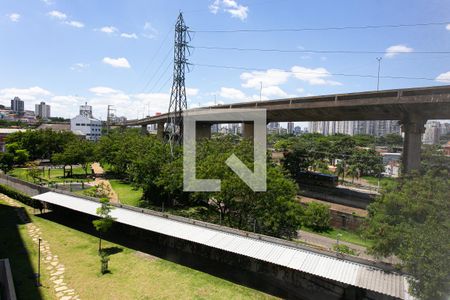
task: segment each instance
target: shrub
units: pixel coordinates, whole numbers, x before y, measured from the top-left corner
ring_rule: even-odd
[[[0,193],[2,193],[8,196],[25,204],[29,206],[33,206],[35,204],[35,200],[28,196],[14,189],[7,186],[3,185],[0,184]]]
[[[342,253],[354,256],[358,256],[358,254],[355,250],[344,244],[333,244],[333,250],[339,253]]]
[[[329,206],[320,203],[314,202],[309,202],[304,212],[303,225],[310,228],[315,231],[322,232],[328,230],[330,226],[331,215],[329,210]]]

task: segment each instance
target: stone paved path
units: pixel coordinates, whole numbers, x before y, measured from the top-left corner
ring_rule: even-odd
[[[46,240],[42,239],[40,228],[31,222],[26,223],[26,217],[23,212],[18,210],[18,215],[21,220],[24,221],[28,234],[34,243],[38,244],[39,238],[41,239],[41,257],[43,264],[40,269],[45,269],[50,275],[50,280],[52,283],[57,299],[62,300],[79,300],[80,298],[74,289],[70,288],[64,280],[65,266],[60,261],[57,255],[51,252],[50,244]],[[0,199],[3,200],[10,205],[16,207],[21,207],[20,203],[5,195],[0,194]]]

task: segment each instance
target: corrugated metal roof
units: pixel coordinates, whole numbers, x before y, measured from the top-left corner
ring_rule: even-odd
[[[404,275],[386,271],[372,266],[337,258],[312,251],[291,247],[273,242],[257,239],[215,229],[148,214],[124,208],[116,207],[111,214],[118,222],[159,233],[190,241],[268,262],[340,282],[402,299],[409,300],[413,299],[408,293],[408,286]],[[96,210],[100,203],[86,199],[53,192],[48,192],[32,198],[92,215],[96,215]]]

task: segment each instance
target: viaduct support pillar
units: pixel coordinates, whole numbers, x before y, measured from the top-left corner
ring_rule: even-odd
[[[196,122],[196,139],[197,141],[207,138],[205,139],[210,139],[211,137],[211,125],[210,123],[202,122]]]
[[[245,122],[243,123],[242,124],[242,134],[243,138],[252,139],[253,139],[254,135],[254,123],[252,122]]]
[[[147,125],[141,125],[141,134],[146,135],[148,134]]]
[[[157,138],[162,141],[164,140],[164,127],[165,123],[163,121],[162,123],[158,123],[157,126]]]
[[[420,169],[420,159],[422,140],[422,135],[425,130],[424,126],[427,121],[422,118],[417,117],[413,118],[410,118],[401,122],[402,128],[403,133],[404,131],[404,140],[402,158],[403,171],[405,174]]]

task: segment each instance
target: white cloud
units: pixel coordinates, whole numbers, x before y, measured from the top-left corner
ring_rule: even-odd
[[[313,69],[299,66],[295,66],[291,68],[293,76],[298,79],[306,82],[312,85],[342,85],[340,82],[324,79],[331,76],[331,75],[325,68],[321,67]]]
[[[81,71],[89,67],[90,65],[86,63],[77,63],[73,64],[70,68],[71,70],[76,71]]]
[[[1,89],[0,92],[0,99],[3,101],[8,101],[15,97],[19,97],[23,100],[37,100],[39,97],[52,95],[51,94],[48,90],[47,90],[37,86],[33,86],[35,87],[25,88],[9,88]]]
[[[109,87],[101,86],[96,86],[98,87],[93,87],[89,89],[89,91],[97,95],[114,94],[121,93],[121,91],[114,89],[113,89]]]
[[[248,7],[243,6],[239,6],[238,8],[229,9],[227,10],[232,16],[233,17],[240,18],[238,19],[245,20],[247,17],[248,13]]]
[[[199,89],[197,88],[186,88],[186,95],[189,96],[197,96],[199,92]]]
[[[121,35],[120,36],[124,38],[133,39],[138,39],[138,36],[134,33],[121,33]]]
[[[218,13],[220,9],[220,5],[221,1],[219,0],[215,0],[214,2],[209,5],[209,9],[211,13],[216,14]]]
[[[446,29],[450,31],[450,24],[447,24]]]
[[[220,91],[219,93],[220,97],[229,99],[238,100],[244,100],[248,98],[245,94],[245,93],[238,89],[234,88],[225,87],[221,87]]]
[[[51,10],[48,14],[50,17],[61,20],[65,20],[67,19],[67,15],[64,13],[60,11],[54,10],[52,12]]]
[[[450,71],[443,73],[437,76],[435,80],[439,82],[450,83]]]
[[[14,22],[18,22],[20,20],[21,16],[20,14],[16,13],[11,13],[13,14],[9,14],[8,17],[10,20],[10,21]]]
[[[69,19],[67,15],[60,11],[54,10],[47,13],[47,14],[50,18],[58,20],[62,23],[60,24],[64,24],[77,28],[83,28],[85,25],[81,22],[73,20],[67,20]]]
[[[264,85],[261,91],[262,96],[269,97],[267,98],[274,97],[283,98],[288,97],[288,94],[279,87],[278,86],[274,86],[264,87]]]
[[[150,22],[145,22],[143,29],[144,31],[141,35],[147,38],[151,39],[155,38],[158,34],[158,31],[154,28]]]
[[[392,58],[401,53],[408,53],[413,52],[413,48],[408,47],[405,45],[395,45],[388,47],[386,50],[385,57],[390,58]]]
[[[111,34],[118,32],[118,29],[116,27],[112,26],[105,26],[101,28],[98,30],[104,33]]]
[[[102,59],[103,63],[108,64],[114,67],[119,68],[131,68],[131,67],[127,59],[122,57],[120,58],[114,58],[106,57]]]
[[[43,2],[47,5],[53,5],[54,3],[54,1],[52,0],[40,0]]]
[[[88,103],[95,107],[96,115],[106,116],[107,105],[111,105],[115,108],[118,115],[133,119],[137,117],[141,118],[147,115],[153,115],[158,112],[165,113],[168,109],[170,94],[166,93],[150,93],[128,94],[120,90],[105,86],[91,87],[89,91],[95,95],[90,98]]]
[[[253,88],[260,89],[262,83],[263,87],[273,86],[285,83],[288,79],[290,75],[289,73],[282,70],[274,69],[270,69],[265,71],[259,71],[245,72],[240,75],[240,78],[245,82],[241,85],[246,88]]]
[[[85,26],[82,22],[76,21],[68,21],[64,23],[66,24],[73,27],[78,28],[83,28]]]
[[[25,101],[25,109],[34,110],[34,104],[44,101],[51,106],[52,116],[59,116],[67,118],[71,118],[78,114],[79,106],[86,102],[93,106],[93,113],[96,118],[106,119],[107,105],[112,105],[117,109],[118,115],[125,116],[130,119],[143,116],[148,114],[153,115],[157,112],[167,113],[170,96],[170,93],[152,93],[130,94],[114,88],[105,86],[96,86],[89,89],[90,95],[84,97],[75,95],[57,95],[41,87],[36,86],[27,88],[6,88],[0,89],[0,103],[5,104],[9,106],[10,100],[16,96]]]
[[[243,21],[244,20],[248,17],[248,6],[240,5],[237,1],[233,0],[215,0],[209,5],[209,9],[211,13],[216,14],[221,10],[225,12],[230,14],[233,18],[238,18]]]

